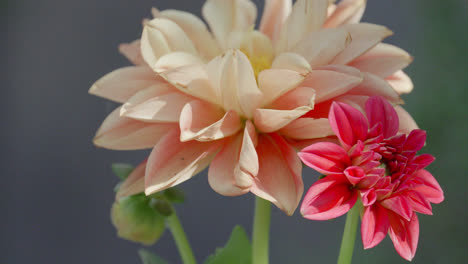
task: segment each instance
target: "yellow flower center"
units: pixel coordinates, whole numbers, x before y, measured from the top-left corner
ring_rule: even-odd
[[[262,71],[271,67],[273,57],[268,55],[270,54],[250,54],[241,49],[241,51],[245,53],[247,56],[250,62],[254,72],[256,80],[257,78],[258,80],[258,74]]]
[[[258,31],[253,30],[243,34],[242,39],[240,46],[240,50],[247,56],[250,62],[256,78],[261,71],[271,68],[272,63],[274,58],[274,53],[272,44],[269,38]]]

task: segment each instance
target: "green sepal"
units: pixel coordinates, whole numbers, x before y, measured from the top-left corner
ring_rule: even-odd
[[[170,263],[163,259],[149,251],[144,249],[140,249],[138,252],[138,253],[143,264],[168,264]]]
[[[252,251],[251,244],[247,235],[244,229],[240,226],[235,226],[233,230],[229,239],[224,248],[218,248],[215,253],[207,258],[204,264],[250,264],[251,262]]]
[[[123,163],[113,163],[111,166],[112,170],[117,177],[122,180],[122,181],[126,179],[135,168],[132,165]]]
[[[163,191],[165,197],[171,202],[176,203],[183,203],[185,200],[185,194],[182,190],[178,188],[173,187]]]
[[[171,215],[172,215],[173,211],[171,204],[168,201],[164,200],[160,200],[152,198],[150,202],[150,206],[155,210],[162,215],[167,217]]]

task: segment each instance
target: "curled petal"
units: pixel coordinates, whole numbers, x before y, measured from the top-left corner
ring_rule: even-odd
[[[345,146],[350,147],[356,144],[359,140],[364,142],[366,140],[367,136],[368,125],[366,119],[362,113],[358,110],[344,103],[334,102],[330,110],[329,118],[330,124],[333,130],[340,140]]]
[[[304,197],[301,207],[301,214],[306,218],[312,220],[329,220],[340,216],[348,212],[353,207],[357,200],[358,194],[356,190],[352,190],[346,178],[341,175],[329,175],[313,184]]]
[[[390,225],[389,234],[392,241],[396,250],[400,256],[409,261],[413,259],[416,251],[419,237],[419,221],[417,215],[414,213],[410,221],[407,221],[401,218],[397,215],[389,213],[390,218]]]
[[[399,119],[397,113],[392,105],[383,98],[378,96],[370,97],[366,104],[366,112],[369,123],[369,127],[373,127],[379,123],[382,124],[384,138],[389,138],[397,134],[399,127]]]
[[[120,44],[118,48],[120,53],[124,55],[129,61],[136,65],[142,65],[146,64],[141,54],[141,50],[140,48],[141,44],[139,39],[129,43],[124,43]]]
[[[167,133],[173,130],[177,130],[177,124],[150,124],[124,117],[120,117],[120,108],[117,108],[105,119],[98,131],[93,141],[95,145],[104,148],[118,150],[131,150],[151,148]]]
[[[298,54],[294,53],[282,53],[278,55],[277,55],[274,60],[271,67],[273,69],[286,69],[298,72],[305,75],[306,74],[312,70],[310,65],[306,59]]]
[[[384,200],[380,202],[381,205],[390,210],[391,210],[399,215],[408,221],[410,221],[411,218],[413,214],[413,211],[409,201],[406,197],[402,196],[395,196]]]
[[[292,7],[292,0],[266,0],[265,2],[264,11],[261,19],[259,28],[262,33],[268,36],[272,41],[277,39],[282,27],[291,11]]]
[[[414,176],[414,180],[419,182],[420,184],[416,186],[413,190],[418,192],[426,198],[429,202],[438,204],[444,200],[444,194],[439,184],[433,176],[426,170],[422,169],[415,172]]]
[[[301,160],[308,166],[326,175],[331,174],[340,174],[348,167],[351,162],[347,154],[343,148],[333,143],[327,142],[321,142],[309,146],[305,148],[301,151],[298,154]]]
[[[291,110],[287,110],[265,109],[256,109],[254,116],[254,121],[256,128],[260,131],[264,133],[269,133],[277,131],[290,123],[294,120],[300,117],[312,109],[311,107],[306,106],[302,106]]]
[[[264,134],[259,136],[257,150],[259,161],[259,171],[257,177],[254,178],[254,183],[251,188],[251,192],[260,197],[273,203],[289,215],[292,215],[299,203],[303,192],[303,184],[301,176],[301,163],[296,154],[295,150],[289,145],[279,136],[275,134],[268,135]]]
[[[304,80],[304,76],[296,71],[284,69],[268,69],[261,72],[258,77],[259,88],[264,95],[262,105],[268,105],[278,98],[282,95],[295,88]]]
[[[422,194],[418,192],[410,191],[411,192],[407,192],[409,201],[413,210],[417,212],[429,215],[432,215],[432,207],[430,203]]]
[[[313,108],[315,103],[315,97],[316,93],[314,89],[309,87],[299,87],[292,90],[283,95],[269,105],[271,108],[281,110],[292,110],[299,107],[303,106],[307,106]]]
[[[182,183],[206,168],[222,145],[223,141],[203,142],[194,141],[184,142],[179,142],[180,134],[178,130],[174,130],[164,136],[153,149],[148,159],[145,174],[145,194],[148,195]]]
[[[153,67],[153,71],[160,73],[169,70],[190,65],[197,64],[201,64],[204,62],[197,56],[189,53],[177,51],[176,52],[172,52],[168,54],[161,56],[158,60]]]
[[[331,27],[336,27],[341,25],[346,24],[358,23],[362,17],[366,6],[366,0],[342,0],[336,7],[335,9],[327,19],[324,25],[322,25],[326,28]]]
[[[389,222],[385,207],[380,206],[378,203],[371,206],[365,208],[364,213],[362,217],[361,229],[361,233],[364,249],[368,249],[373,247],[379,244],[385,237],[388,232],[389,226]]]
[[[350,166],[345,169],[343,173],[351,184],[355,186],[356,185],[366,176],[364,170],[361,168],[357,166]]]
[[[124,197],[129,196],[143,192],[144,192],[145,186],[144,182],[145,182],[144,178],[145,174],[146,166],[147,161],[145,160],[135,168],[120,186],[116,194],[116,200],[117,200]]]
[[[394,88],[397,93],[401,94],[405,94],[409,93],[413,90],[414,86],[412,81],[411,80],[408,75],[406,75],[402,70],[398,71],[392,75],[388,76],[386,79],[389,84]]]

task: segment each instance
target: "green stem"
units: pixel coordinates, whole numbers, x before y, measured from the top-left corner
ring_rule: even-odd
[[[180,221],[174,209],[172,213],[167,219],[167,223],[170,230],[172,234],[184,264],[197,264],[194,256],[190,245],[186,235],[184,231]]]
[[[342,239],[340,251],[338,260],[338,264],[351,264],[356,234],[361,209],[361,205],[359,200],[347,214],[345,226]]]
[[[259,197],[256,197],[255,207],[254,224],[253,228],[252,249],[252,264],[268,264],[269,260],[269,234],[271,215],[271,203]]]

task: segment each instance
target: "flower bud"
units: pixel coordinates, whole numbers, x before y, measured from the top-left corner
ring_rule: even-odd
[[[139,194],[122,198],[113,204],[111,211],[111,219],[114,226],[116,227],[119,237],[146,245],[153,245],[161,236],[165,229],[165,221],[164,216],[159,213],[150,206],[150,202],[151,198],[147,197],[143,194]]]

